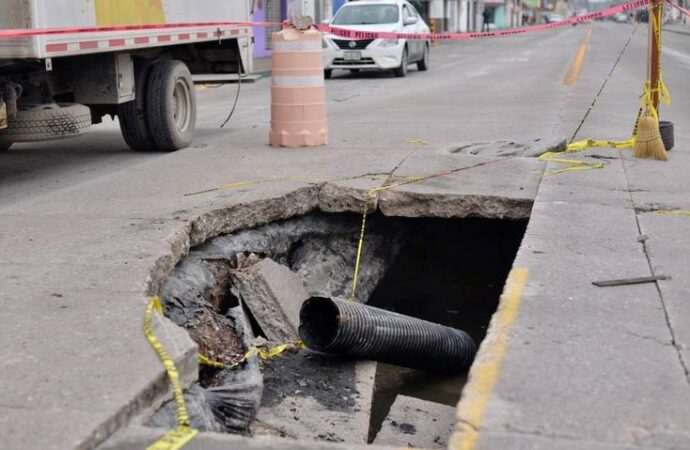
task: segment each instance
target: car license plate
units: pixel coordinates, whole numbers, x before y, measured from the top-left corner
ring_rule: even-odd
[[[360,51],[345,51],[344,54],[344,60],[347,61],[360,61],[362,57]]]

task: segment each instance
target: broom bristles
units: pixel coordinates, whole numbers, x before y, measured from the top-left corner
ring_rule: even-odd
[[[634,141],[634,155],[638,158],[653,159],[667,161],[668,156],[660,134],[658,120],[650,114],[646,114],[639,119],[636,137]]]

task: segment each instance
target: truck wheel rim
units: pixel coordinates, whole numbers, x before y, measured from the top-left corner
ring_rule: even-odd
[[[177,80],[173,92],[173,117],[176,128],[183,133],[189,126],[190,120],[190,110],[191,98],[188,85],[182,80]]]

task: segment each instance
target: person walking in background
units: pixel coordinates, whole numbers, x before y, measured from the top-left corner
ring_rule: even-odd
[[[483,22],[482,27],[482,31],[490,31],[489,22],[491,14],[489,10],[485,7],[482,13]]]

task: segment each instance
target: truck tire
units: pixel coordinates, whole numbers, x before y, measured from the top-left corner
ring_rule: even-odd
[[[150,71],[150,65],[143,64],[139,65],[135,65],[135,85],[136,95],[135,100],[129,102],[123,103],[118,106],[118,118],[122,134],[125,141],[130,148],[137,151],[152,151],[156,150],[156,146],[152,138],[147,121],[146,114],[146,96],[148,85],[148,78]]]
[[[192,140],[196,119],[196,92],[191,75],[187,67],[183,62],[175,60],[159,61],[153,66],[149,76],[146,100],[146,116],[153,141],[159,150],[172,151],[189,146]]]
[[[19,107],[16,116],[8,121],[8,127],[0,132],[0,146],[7,142],[26,142],[58,139],[77,136],[92,124],[90,108],[80,104],[51,104],[25,105]]]

